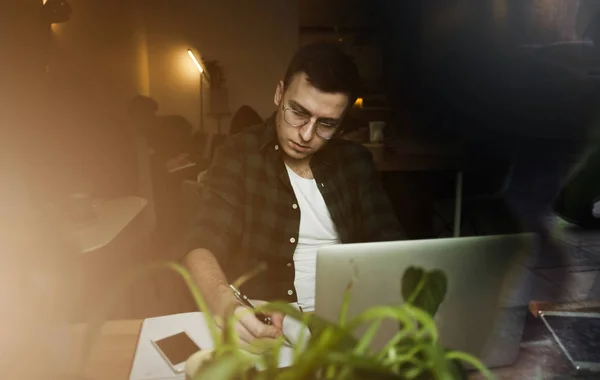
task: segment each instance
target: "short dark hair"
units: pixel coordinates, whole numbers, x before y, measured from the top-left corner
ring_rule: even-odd
[[[328,93],[345,93],[348,97],[350,107],[353,104],[358,96],[360,89],[360,77],[357,67],[352,58],[342,51],[336,44],[325,42],[319,42],[306,45],[299,49],[292,59],[288,67],[284,80],[284,87],[287,88],[290,83],[297,74],[302,73],[306,74],[311,84],[319,90]]]

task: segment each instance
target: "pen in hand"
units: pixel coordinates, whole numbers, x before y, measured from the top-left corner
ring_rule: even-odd
[[[238,301],[242,303],[243,305],[252,309],[256,309],[255,305],[253,304],[249,298],[241,293],[234,285],[231,284],[229,285]],[[261,322],[268,325],[272,325],[272,321],[271,318],[261,313],[256,312],[255,315]]]
[[[233,284],[229,285],[232,290],[237,300],[247,307],[254,310],[257,309],[250,299],[239,291]],[[259,312],[255,312],[255,316],[263,323],[268,325],[272,325],[272,321],[270,317],[264,314]],[[288,338],[284,336],[285,341],[287,345],[292,346],[292,345]]]

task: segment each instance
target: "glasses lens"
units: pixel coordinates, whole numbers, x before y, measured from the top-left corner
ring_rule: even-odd
[[[299,114],[288,108],[284,108],[284,121],[290,125],[296,128],[302,127],[307,124],[310,119],[303,115]],[[336,131],[338,127],[334,126],[317,123],[316,128],[316,134],[320,137],[326,139],[332,138]]]
[[[289,109],[285,109],[284,112],[284,120],[289,124],[295,127],[299,127],[307,123],[308,119],[304,116],[298,114],[293,111],[294,110]]]
[[[335,133],[337,129],[336,127],[329,126],[325,126],[318,124],[316,130],[317,135],[321,137],[321,138],[328,139],[332,138]]]

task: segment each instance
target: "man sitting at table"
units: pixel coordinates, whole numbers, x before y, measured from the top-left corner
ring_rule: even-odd
[[[238,302],[227,284],[265,261],[268,269],[244,285],[243,293],[254,299],[273,301],[297,302],[306,311],[314,311],[316,259],[316,249],[329,244],[398,240],[405,238],[388,199],[382,188],[370,152],[360,144],[336,138],[345,115],[356,99],[360,76],[352,60],[334,45],[320,43],[304,46],[294,55],[283,80],[278,83],[274,96],[275,112],[268,120],[228,139],[219,149],[203,180],[199,212],[192,227],[189,251],[184,260],[213,313],[221,315],[236,306],[236,330],[241,340],[250,343],[257,338],[275,338],[281,334],[283,315],[272,314],[273,326],[264,324]]]

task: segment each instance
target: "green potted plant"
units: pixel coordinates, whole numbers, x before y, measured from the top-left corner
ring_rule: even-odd
[[[446,350],[440,343],[433,316],[444,299],[447,287],[446,276],[440,271],[427,271],[412,266],[403,274],[401,290],[406,302],[402,305],[374,307],[364,311],[356,317],[348,319],[347,312],[351,294],[352,284],[348,284],[338,322],[331,323],[315,315],[308,315],[285,303],[272,303],[261,307],[261,311],[278,311],[306,325],[311,331],[309,342],[301,349],[295,346],[293,366],[278,369],[279,354],[284,342],[283,338],[278,339],[266,355],[252,355],[241,349],[233,327],[234,318],[231,314],[223,319],[219,330],[203,298],[186,269],[178,263],[169,262],[157,265],[177,271],[190,289],[199,310],[203,312],[215,346],[210,358],[191,374],[192,379],[236,380],[241,379],[279,380],[306,379],[347,379],[351,380],[374,379],[415,379],[419,380],[458,379],[467,378],[461,364],[467,364],[481,372],[487,378],[494,378],[479,360],[465,353]],[[368,348],[381,322],[386,319],[392,319],[400,324],[399,332],[379,352],[370,352]],[[103,322],[103,314],[99,313],[95,322],[89,326],[86,348],[89,352]],[[359,326],[369,326],[359,340],[355,338],[353,333]],[[129,283],[148,271],[147,269],[125,280]],[[251,276],[246,276],[235,283],[238,287]]]
[[[404,274],[402,280],[402,292],[406,303],[395,307],[383,306],[368,309],[355,318],[347,319],[346,315],[351,295],[352,283],[348,286],[338,322],[333,324],[314,315],[305,315],[287,304],[276,303],[265,306],[263,311],[278,311],[307,325],[311,332],[311,337],[307,346],[295,352],[293,366],[282,369],[277,368],[278,356],[283,340],[273,349],[271,356],[249,356],[242,353],[237,346],[235,337],[232,333],[232,318],[228,318],[221,343],[216,349],[212,360],[206,363],[194,374],[193,379],[216,378],[220,374],[226,374],[225,379],[249,378],[256,379],[438,379],[466,379],[461,363],[467,363],[491,379],[491,373],[475,358],[464,353],[447,351],[440,345],[435,324],[432,318],[445,296],[447,284],[445,275],[439,271],[427,272],[418,268],[409,268]],[[400,323],[400,330],[383,349],[374,353],[367,351],[383,319],[392,319]],[[354,338],[353,330],[366,324],[368,328],[360,340]],[[253,371],[255,367],[265,368],[261,371]]]

